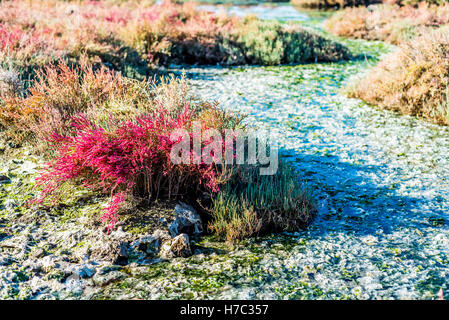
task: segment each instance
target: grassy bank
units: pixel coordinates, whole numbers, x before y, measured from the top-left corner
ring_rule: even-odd
[[[445,1],[384,1],[384,4],[367,7],[349,8],[336,13],[325,22],[325,28],[333,34],[344,37],[360,39],[384,41],[399,46],[397,50],[385,57],[364,76],[352,83],[348,89],[350,96],[359,98],[371,104],[428,120],[440,124],[448,125],[448,84],[447,75],[449,71],[447,67],[448,59],[446,54],[448,47],[447,26],[449,22],[449,4]]]
[[[425,2],[420,2],[417,6],[409,5],[385,4],[366,7],[348,8],[338,12],[326,21],[325,25],[325,29],[331,33],[339,36],[360,39],[385,41],[394,44],[399,44],[425,32],[429,29],[437,28],[445,24],[449,23],[449,5],[445,4],[439,5],[429,4]]]
[[[448,125],[449,121],[449,91],[448,87],[449,83],[449,60],[447,54],[449,47],[448,28],[444,27],[422,35],[409,42],[402,43],[397,50],[383,58],[379,64],[371,69],[366,76],[354,82],[349,89],[350,95],[364,100],[371,104],[380,106],[385,108],[420,117],[436,123]]]

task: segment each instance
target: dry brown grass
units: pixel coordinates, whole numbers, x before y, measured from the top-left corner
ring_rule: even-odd
[[[31,82],[28,94],[23,94],[22,90],[23,86],[14,72],[0,69],[0,130],[6,130],[11,137],[19,141],[29,141],[36,145],[44,143],[49,135],[53,132],[60,134],[68,130],[71,119],[74,115],[82,113],[94,114],[102,118],[107,118],[113,115],[125,120],[133,119],[137,114],[152,112],[161,102],[170,113],[176,113],[184,107],[185,103],[194,103],[194,99],[190,93],[185,79],[163,78],[140,81],[124,77],[119,73],[111,71],[105,67],[95,70],[89,65],[83,65],[72,70],[66,63],[61,62],[56,65],[50,65],[37,72],[36,79]]]
[[[449,69],[449,29],[445,27],[440,29],[425,33],[412,41],[401,44],[398,50],[385,57],[377,66],[373,67],[363,79],[354,82],[349,89],[350,95],[364,100],[371,104],[376,105],[402,113],[416,116],[427,119],[435,123],[449,125],[449,105],[448,101]]]
[[[385,41],[394,44],[398,44],[419,34],[423,27],[435,28],[449,23],[449,5],[446,4],[441,6],[429,5],[423,2],[416,7],[409,5],[403,6],[383,4],[367,7],[348,8],[335,14],[326,22],[325,26],[326,30],[336,35],[346,37],[360,39]]]

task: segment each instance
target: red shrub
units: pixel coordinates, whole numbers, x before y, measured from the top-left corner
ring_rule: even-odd
[[[15,45],[20,41],[23,36],[23,32],[18,28],[16,28],[13,30],[9,30],[4,26],[0,25],[0,46],[4,48],[6,47],[10,47]]]
[[[120,24],[125,25],[128,23],[131,18],[131,14],[129,12],[115,8],[112,8],[105,17],[104,19],[108,22],[116,24]]]
[[[72,125],[75,129],[75,135],[62,135],[55,133],[50,138],[57,150],[54,160],[48,163],[46,168],[37,181],[38,185],[45,186],[37,202],[41,202],[49,196],[55,196],[55,192],[67,181],[75,181],[92,190],[100,190],[111,195],[111,201],[102,218],[109,223],[109,228],[113,227],[117,218],[117,210],[128,195],[151,198],[156,198],[161,196],[196,195],[204,191],[215,192],[219,191],[219,172],[214,164],[208,165],[203,162],[199,164],[173,164],[170,159],[170,153],[173,145],[179,141],[170,141],[170,135],[174,130],[191,128],[195,114],[192,108],[186,104],[185,108],[175,116],[171,116],[169,112],[161,106],[154,113],[143,115],[132,122],[121,122],[115,119],[111,119],[102,126],[97,125],[84,116],[75,117]],[[197,156],[191,152],[190,157]],[[193,134],[189,134],[192,142]]]
[[[34,31],[29,31],[27,32],[18,27],[10,27],[0,24],[0,51],[7,51],[16,50],[20,47],[32,46],[36,46],[40,42],[39,38],[40,34],[43,34],[49,30],[45,29],[40,32]]]

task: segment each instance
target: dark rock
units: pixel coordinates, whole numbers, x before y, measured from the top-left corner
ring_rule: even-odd
[[[128,243],[124,241],[112,240],[113,241],[108,241],[99,247],[93,249],[91,255],[91,259],[109,261],[117,265],[124,265],[128,264],[128,259],[129,255],[128,248]]]
[[[7,266],[11,264],[12,263],[12,259],[11,261],[10,257],[4,255],[0,255],[0,266]]]
[[[0,175],[0,184],[7,184],[11,183],[11,180],[9,179],[10,178],[4,175]]]
[[[152,235],[147,235],[140,238],[132,242],[131,247],[139,250],[147,254],[152,256],[157,255],[163,242],[172,239],[167,231],[158,229],[154,231]]]
[[[96,272],[95,268],[92,266],[82,265],[75,268],[75,273],[81,278],[91,278]]]
[[[170,233],[172,237],[176,237],[178,235],[183,233],[192,234],[197,234],[201,233],[203,229],[202,224],[201,218],[194,208],[182,202],[178,203],[175,208],[176,219],[171,223],[169,227]]]
[[[20,144],[18,143],[13,142],[9,142],[8,145],[9,147],[13,149],[21,147],[20,146]]]
[[[8,236],[8,234],[6,233],[0,232],[0,241],[1,241],[7,238]]]
[[[189,238],[187,234],[181,234],[176,237],[170,240],[165,241],[162,246],[160,252],[161,257],[168,259],[178,257],[187,257],[192,255],[190,245]]]
[[[101,267],[97,270],[97,274],[100,275],[104,275],[110,272],[115,271],[119,271],[121,267],[120,267],[116,265],[111,265],[113,266],[105,266]]]

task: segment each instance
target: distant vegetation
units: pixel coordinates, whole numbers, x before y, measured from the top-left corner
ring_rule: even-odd
[[[427,119],[436,123],[449,125],[449,31],[447,27],[425,33],[409,42],[402,43],[398,50],[388,55],[363,78],[356,81],[350,89],[350,95],[364,100],[372,104]]]
[[[254,5],[266,3],[285,3],[290,1],[288,0],[202,0],[198,1],[195,1],[201,4],[212,4],[221,5],[219,4],[228,5]],[[182,0],[182,2],[191,2],[191,0]]]
[[[349,7],[364,6],[381,2],[381,0],[291,0],[291,3],[294,5],[305,8],[318,9],[336,9]]]
[[[384,3],[384,4],[405,6],[410,5],[416,6],[422,3],[440,5],[449,2],[448,0],[291,0],[290,2],[294,5],[305,8],[318,9],[338,9],[354,7],[366,7],[370,5]]]
[[[333,15],[325,24],[326,29],[335,35],[352,38],[385,41],[400,46],[397,50],[386,56],[361,79],[356,79],[349,88],[350,96],[359,98],[371,104],[426,119],[439,124],[449,125],[449,57],[447,53],[449,49],[448,25],[449,21],[449,4],[445,1],[389,1],[393,4],[374,5],[369,7],[348,8]]]
[[[111,69],[121,71],[124,76],[142,79],[150,75],[152,67],[171,63],[236,65],[245,64],[253,64],[272,65],[286,63],[300,63],[314,61],[335,61],[349,58],[349,52],[345,47],[295,25],[289,26],[274,22],[265,22],[253,17],[245,19],[196,10],[195,4],[189,3],[179,5],[168,2],[150,6],[144,2],[136,1],[82,2],[82,6],[74,2],[63,2],[52,0],[45,1],[24,1],[4,2],[0,3],[0,61],[4,68],[14,68],[25,78],[34,77],[34,70],[62,59],[73,66],[85,63],[97,66],[104,65]]]
[[[360,39],[385,41],[391,43],[396,44],[409,39],[423,32],[428,32],[424,28],[434,28],[449,23],[449,5],[436,6],[422,3],[417,7],[409,5],[402,6],[385,4],[368,7],[348,8],[335,14],[326,22],[325,27],[328,31],[336,35],[340,36]]]

